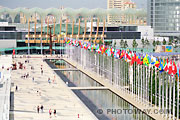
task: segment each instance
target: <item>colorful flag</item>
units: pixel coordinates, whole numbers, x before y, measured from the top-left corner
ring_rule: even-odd
[[[177,74],[179,78],[180,68],[180,62],[178,62],[177,69]]]
[[[163,70],[167,72],[168,70],[168,65],[169,63],[167,58],[167,62],[166,60],[163,66],[165,67],[162,69],[165,69]]]
[[[158,67],[160,72],[163,72],[164,71],[163,67],[164,69],[163,64],[163,63],[161,59],[160,60],[159,67]]]
[[[169,74],[171,75],[172,73],[172,60],[171,60],[168,66],[169,66],[168,73]]]
[[[156,57],[155,67],[159,68],[160,63],[158,59]]]

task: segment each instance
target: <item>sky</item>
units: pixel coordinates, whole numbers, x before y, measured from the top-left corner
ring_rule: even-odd
[[[0,0],[0,6],[2,6],[10,8],[24,7],[28,8],[39,7],[44,9],[49,8],[56,7],[54,8],[59,8],[60,6],[64,6],[65,8],[68,7],[76,9],[84,7],[87,8],[91,9],[98,8],[105,8],[106,10],[107,6],[107,0]],[[147,0],[131,0],[136,3],[138,8],[145,8],[146,10],[146,6]]]

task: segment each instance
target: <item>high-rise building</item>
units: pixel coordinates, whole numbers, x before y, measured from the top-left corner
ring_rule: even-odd
[[[180,36],[180,0],[148,0],[148,10],[147,8],[148,14],[148,25],[151,25],[152,28],[154,28],[155,35],[164,36]]]
[[[132,9],[136,9],[136,4],[130,0],[108,0],[107,5],[107,9],[111,9],[116,8],[122,10]],[[145,20],[145,22],[138,18],[130,20],[124,15],[116,16],[112,15],[108,15],[108,23],[112,23],[125,24],[138,24],[136,23],[141,24],[145,24],[146,22]],[[132,16],[131,18],[133,18]]]

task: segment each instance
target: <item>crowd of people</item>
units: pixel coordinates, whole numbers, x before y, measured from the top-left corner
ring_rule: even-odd
[[[22,69],[22,70],[26,70],[28,68],[27,62],[28,64],[29,62],[29,60],[25,60],[24,63],[20,62],[18,62],[18,66],[19,64],[18,68],[16,63],[14,63],[16,68]],[[37,108],[37,113],[39,114],[41,110],[41,113],[44,113],[44,106],[42,105],[38,105]],[[49,115],[51,119],[52,115],[53,113],[55,118],[56,116],[56,109],[52,110],[51,111],[51,107],[49,110]],[[24,73],[22,76],[21,74],[21,78],[26,79],[30,77],[30,75],[29,72]],[[41,92],[40,88],[36,90],[37,92],[37,96],[41,96]],[[42,76],[44,71],[43,70],[43,65],[41,65],[40,72],[40,73]],[[35,82],[35,77],[33,76],[31,76],[32,78],[32,82]],[[34,69],[34,68],[31,64],[30,68],[32,72]],[[50,85],[51,81],[50,77],[48,77],[48,78],[48,82]],[[18,91],[18,87],[16,84],[15,91],[17,92]],[[55,74],[54,77],[53,84],[55,80]],[[27,68],[26,67],[27,64]],[[18,69],[14,69],[16,70]]]

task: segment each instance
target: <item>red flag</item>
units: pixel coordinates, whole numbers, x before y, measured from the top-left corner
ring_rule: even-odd
[[[177,67],[174,61],[173,62],[173,66],[172,73],[175,75],[177,72]]]
[[[172,72],[172,60],[171,60],[169,65],[169,69],[168,74],[170,74],[171,76]]]
[[[167,62],[164,68],[164,71],[168,72],[166,71],[168,71],[168,67],[169,63],[167,58]]]
[[[133,65],[136,60],[136,54],[135,52],[133,58],[132,56],[131,64],[129,65]]]
[[[15,55],[15,49],[13,49],[13,55]]]

